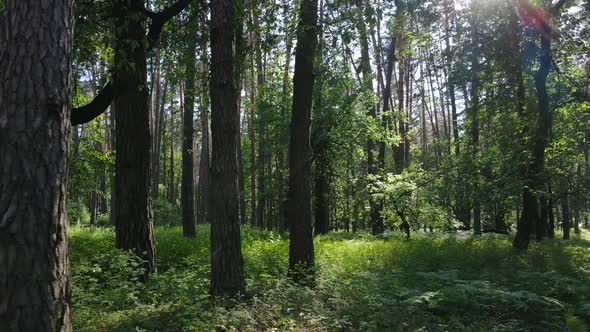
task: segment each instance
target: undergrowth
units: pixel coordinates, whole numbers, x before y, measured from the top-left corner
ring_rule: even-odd
[[[114,249],[114,232],[109,229],[72,228],[70,241],[73,282],[73,317],[76,331],[208,331],[212,330],[267,331],[295,330],[318,331],[586,331],[590,325],[590,242],[583,239],[568,241],[552,240],[533,245],[527,252],[519,252],[511,249],[509,237],[493,236],[475,239],[447,236],[419,236],[408,241],[398,237],[374,238],[365,234],[336,233],[315,238],[318,286],[313,290],[287,282],[288,240],[276,234],[245,227],[242,232],[243,250],[248,290],[247,299],[211,302],[208,297],[209,258],[208,227],[199,225],[197,240],[184,240],[180,228],[156,227],[158,273],[147,283],[140,282],[143,274],[141,261],[131,255]]]

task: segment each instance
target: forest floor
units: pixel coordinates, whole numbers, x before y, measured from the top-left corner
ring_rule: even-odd
[[[336,233],[316,238],[317,285],[313,290],[287,282],[288,240],[276,234],[245,228],[242,232],[244,257],[249,299],[212,303],[208,298],[209,257],[208,226],[199,226],[197,240],[183,240],[181,228],[156,227],[158,273],[147,283],[141,283],[141,263],[135,258],[114,249],[114,232],[109,229],[72,228],[70,241],[73,282],[73,317],[75,331],[280,331],[284,330],[315,331],[586,331],[590,325],[590,242],[585,234],[582,238],[569,241],[553,240],[535,243],[525,253],[511,249],[509,236],[487,235],[477,239],[448,236],[418,236],[407,242],[400,237],[374,238],[365,234]]]

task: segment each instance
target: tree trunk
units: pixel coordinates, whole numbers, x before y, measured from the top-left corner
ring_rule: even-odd
[[[366,94],[373,94],[373,77],[370,62],[368,38],[366,28],[364,8],[367,4],[363,4],[361,0],[357,0],[356,5],[360,12],[357,23],[357,27],[359,31],[360,44],[361,48],[361,60],[360,69],[363,75],[363,89]],[[377,235],[383,233],[384,229],[381,213],[383,207],[381,201],[370,196],[370,210],[371,226],[373,235]],[[373,176],[377,176],[378,172],[375,155],[375,148],[376,144],[374,138],[369,138],[367,144],[367,162],[368,168],[367,173]],[[373,104],[369,105],[365,105],[367,108],[367,115],[374,119],[377,119],[377,106]]]
[[[57,0],[50,2],[27,0],[9,0],[4,3],[4,12],[0,21],[0,117],[0,210],[0,263],[0,331],[71,331],[70,310],[70,285],[66,209],[68,144],[70,129],[71,96],[70,75],[74,0]]]
[[[571,222],[571,215],[570,211],[569,198],[567,194],[562,198],[562,217],[563,239],[565,240],[569,240],[570,238]]]
[[[553,197],[552,188],[550,184],[548,187],[548,193],[549,197],[548,202],[548,225],[547,234],[549,238],[554,238],[555,234],[555,224],[554,205],[554,201]]]
[[[250,10],[252,25],[252,30],[251,37],[254,50],[253,55],[256,72],[256,87],[252,86],[252,91],[256,90],[256,95],[252,107],[255,107],[258,113],[256,124],[258,133],[257,160],[256,170],[257,172],[257,196],[256,219],[256,226],[261,229],[264,228],[266,208],[266,186],[265,182],[266,178],[265,169],[266,158],[265,145],[265,137],[266,127],[265,122],[267,103],[265,97],[265,74],[263,62],[263,56],[262,43],[260,34],[259,9],[252,1]]]
[[[257,219],[256,204],[256,167],[256,139],[254,123],[255,113],[256,108],[254,104],[255,100],[255,94],[254,71],[252,68],[249,87],[250,99],[250,110],[248,113],[248,133],[250,145],[250,175],[250,188],[251,192],[250,197],[250,225],[255,227]]]
[[[175,141],[175,118],[174,116],[175,112],[174,107],[170,107],[170,125],[169,146],[170,150],[169,157],[170,169],[168,185],[168,202],[174,206],[176,205],[176,196],[175,165],[175,159],[174,155]],[[183,84],[182,82],[178,85],[179,91],[179,96],[180,106],[179,108],[181,112],[184,107],[182,92],[183,90]]]
[[[153,154],[154,158],[153,163],[153,180],[152,195],[155,201],[158,199],[159,193],[160,167],[160,154],[163,136],[165,127],[164,123],[165,119],[165,108],[168,91],[168,81],[165,81],[163,89],[161,95],[159,105],[159,110],[157,120],[155,136],[156,134],[154,146],[155,150]]]
[[[471,104],[469,118],[470,122],[472,158],[473,176],[472,183],[473,219],[474,235],[481,235],[481,213],[479,189],[479,164],[478,160],[479,144],[479,118],[480,96],[480,66],[479,59],[480,53],[479,44],[478,17],[476,13],[477,4],[472,0],[471,7],[471,33],[472,51],[471,92]]]
[[[445,20],[444,24],[445,30],[446,59],[449,72],[448,84],[451,108],[453,139],[455,149],[454,151],[456,156],[460,155],[459,135],[458,120],[456,102],[455,89],[454,74],[452,66],[453,60],[453,54],[450,42],[450,17],[451,6],[454,6],[453,1],[448,0],[444,0],[444,12]]]
[[[149,100],[146,77],[146,48],[136,46],[146,43],[145,30],[143,26],[144,8],[142,1],[113,0],[113,14],[115,26],[126,28],[115,29],[115,64],[116,70],[114,80],[116,95],[114,100],[116,111],[116,175],[115,188],[116,200],[113,207],[115,211],[116,243],[117,248],[131,250],[145,260],[146,275],[156,271],[152,211],[150,190],[151,186],[151,146],[149,116]]]
[[[330,219],[329,190],[329,168],[329,160],[328,142],[329,131],[325,124],[316,122],[312,129],[313,174],[313,192],[315,205],[313,203],[314,225],[314,234],[327,234],[329,230]],[[320,0],[319,36],[318,39],[316,63],[320,65],[316,72],[315,89],[313,99],[313,110],[314,114],[320,114],[324,112],[323,107],[323,53],[324,41],[322,28],[323,12],[323,0]]]
[[[209,105],[209,100],[207,91],[203,90],[201,96],[200,106],[201,128],[201,145],[199,173],[197,223],[207,223],[209,219],[208,215],[210,180],[210,156],[209,113],[208,109]],[[208,75],[207,66],[203,63],[202,80],[202,85],[206,88]]]
[[[211,182],[208,213],[211,225],[211,280],[210,291],[212,296],[223,295],[228,295],[232,296],[245,290],[244,270],[241,248],[238,186],[238,164],[237,147],[239,135],[239,118],[237,106],[237,91],[235,79],[235,55],[234,51],[235,35],[235,13],[234,2],[230,0],[215,0],[210,2],[211,16],[210,24],[211,64],[210,84],[211,110],[212,155],[211,166]]]
[[[311,160],[310,132],[314,77],[314,65],[315,47],[317,35],[318,5],[317,0],[302,0],[300,4],[300,18],[297,30],[297,42],[295,60],[295,70],[293,82],[294,90],[290,133],[289,156],[289,186],[287,199],[286,218],[291,230],[290,234],[289,263],[290,276],[296,281],[301,281],[308,276],[312,278],[315,258],[314,253],[311,208],[311,186],[310,182]]]
[[[291,9],[288,0],[283,0],[285,32],[285,42],[286,46],[285,59],[285,63],[283,68],[282,85],[282,100],[281,115],[286,118],[289,112],[289,91],[288,87],[289,83],[289,74],[291,63],[291,56],[293,44],[293,33],[290,21],[292,20],[293,11]],[[277,156],[278,167],[277,168],[277,172],[279,187],[279,232],[282,234],[289,226],[285,224],[286,218],[283,217],[285,212],[285,181],[284,168],[288,166],[285,165],[284,147],[288,144],[282,140]],[[283,129],[288,130],[288,128]]]
[[[530,234],[533,226],[536,225],[539,217],[538,210],[538,199],[534,196],[533,191],[544,189],[544,181],[543,177],[545,150],[549,140],[549,134],[551,126],[551,116],[549,108],[549,98],[546,85],[547,81],[547,77],[550,72],[552,64],[551,45],[551,37],[541,33],[541,45],[540,66],[534,77],[538,101],[538,114],[536,123],[533,133],[533,143],[531,160],[526,171],[525,186],[523,197],[523,212],[522,217],[517,229],[517,233],[513,242],[513,246],[520,249],[526,249],[530,241]]]
[[[194,178],[193,167],[193,140],[194,130],[193,126],[194,120],[195,89],[196,65],[196,51],[197,47],[195,35],[198,33],[198,23],[197,18],[193,18],[188,24],[188,29],[189,33],[192,37],[187,41],[186,60],[186,78],[184,93],[183,128],[182,159],[181,209],[182,211],[183,236],[189,238],[194,238],[196,235],[194,205],[193,178]]]

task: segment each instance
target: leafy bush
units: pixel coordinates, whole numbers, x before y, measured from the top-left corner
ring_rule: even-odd
[[[248,289],[244,299],[211,302],[208,295],[209,279],[209,228],[199,224],[196,239],[183,239],[180,227],[156,227],[158,273],[147,283],[140,282],[143,271],[139,258],[114,248],[114,231],[109,228],[94,228],[72,227],[70,244],[73,279],[73,317],[76,331],[209,331],[213,330],[254,331],[284,330],[297,331],[419,331],[584,331],[590,323],[590,259],[588,255],[589,243],[583,240],[564,242],[557,240],[532,245],[529,251],[522,253],[511,250],[509,237],[485,235],[478,239],[455,236],[414,236],[410,242],[399,236],[375,238],[365,234],[334,233],[315,238],[317,273],[317,286],[313,289],[294,284],[287,280],[288,240],[277,234],[246,227],[242,228],[242,245]]]
[[[67,201],[67,213],[70,224],[80,224],[78,225],[88,224],[90,220],[90,215],[88,210],[86,206],[83,202],[77,201]]]
[[[96,221],[96,226],[99,227],[111,227],[114,225],[113,224],[110,218],[110,214],[106,213],[104,214],[98,214]]]
[[[182,224],[182,217],[180,209],[176,206],[170,203],[165,199],[159,196],[154,205],[154,216],[155,224],[157,225],[178,226]]]

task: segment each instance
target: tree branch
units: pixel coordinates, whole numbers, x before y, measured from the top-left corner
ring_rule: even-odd
[[[72,109],[70,119],[73,126],[89,122],[104,113],[111,103],[114,97],[114,87],[110,79],[96,97],[88,104],[81,107]],[[165,24],[173,17],[177,15],[190,4],[193,0],[178,0],[176,3],[158,13],[154,13],[146,9],[144,12],[146,16],[152,20],[150,26],[147,36],[148,42],[147,52],[151,51],[155,46]]]
[[[553,16],[556,16],[567,1],[568,0],[559,0],[556,4],[551,7],[550,11]]]
[[[72,112],[70,118],[73,126],[89,122],[104,113],[111,103],[114,96],[114,89],[111,80],[109,80],[96,97],[88,104],[81,107],[76,108],[72,109]]]
[[[148,11],[147,16],[151,18],[151,22],[148,33],[147,37],[149,45],[148,47],[148,51],[154,48],[161,33],[164,25],[173,17],[177,15],[189,5],[193,0],[178,0],[176,3],[161,11],[162,12],[154,13]]]

